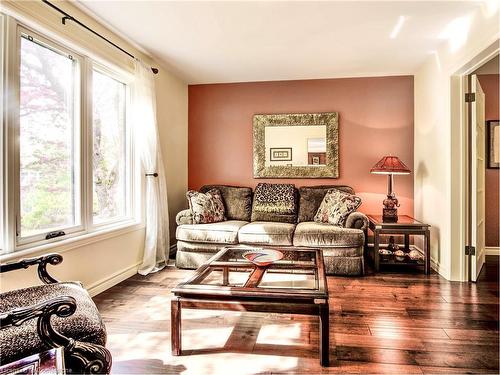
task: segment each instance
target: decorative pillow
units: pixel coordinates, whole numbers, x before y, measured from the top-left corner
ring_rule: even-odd
[[[308,222],[313,221],[316,214],[322,202],[325,195],[330,189],[334,188],[345,192],[350,194],[354,194],[354,191],[351,187],[343,185],[318,185],[314,186],[305,186],[298,189],[300,198],[299,201],[298,218],[297,222]]]
[[[218,189],[222,196],[225,209],[225,215],[228,220],[250,221],[252,208],[252,189],[248,187],[241,187],[225,185],[205,185],[200,188],[200,192],[204,193],[213,189]]]
[[[315,221],[344,227],[346,220],[350,213],[354,212],[361,204],[361,199],[354,195],[346,193],[336,189],[330,189],[326,194],[314,218]]]
[[[205,193],[202,193],[191,190],[186,193],[190,208],[192,212],[193,220],[195,224],[211,223],[220,222],[225,220],[225,210],[221,194],[218,189],[213,189]]]
[[[297,202],[296,197],[296,190],[294,184],[278,184],[260,183],[255,187],[251,220],[254,221],[269,221],[293,223],[296,221]]]

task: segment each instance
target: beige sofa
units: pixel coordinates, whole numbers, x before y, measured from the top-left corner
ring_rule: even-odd
[[[249,247],[253,246],[274,248],[305,247],[323,249],[326,272],[332,275],[364,275],[364,259],[363,257],[365,236],[368,225],[368,220],[365,215],[359,212],[351,213],[347,219],[345,227],[341,227],[314,222],[313,218],[326,192],[332,187],[354,194],[352,187],[337,185],[323,185],[296,189],[297,211],[292,215],[257,214],[252,206],[253,193],[251,188],[220,185],[208,185],[200,189],[203,193],[215,187],[221,191],[226,210],[227,221],[208,224],[193,224],[190,210],[181,211],[176,219],[178,225],[176,233],[177,245],[176,266],[180,268],[197,268],[224,247]]]

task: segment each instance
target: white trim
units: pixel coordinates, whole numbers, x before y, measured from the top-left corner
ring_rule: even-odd
[[[468,195],[472,193],[468,191],[468,153],[470,145],[468,143],[468,108],[464,99],[465,93],[469,92],[467,77],[470,74],[500,53],[499,42],[499,35],[495,34],[483,47],[478,49],[475,54],[471,54],[468,61],[462,65],[450,78],[451,86],[451,117],[452,125],[457,123],[457,126],[452,126],[452,132],[455,131],[459,142],[452,142],[451,147],[452,154],[459,157],[452,158],[452,170],[458,169],[459,173],[452,174],[452,186],[459,186],[459,189],[451,190],[451,202],[452,218],[456,218],[456,223],[452,222],[451,233],[459,231],[458,239],[455,244],[452,237],[452,248],[461,250],[459,257],[459,281],[468,282],[468,257],[463,250],[468,240],[468,213],[470,209],[468,206]],[[455,255],[452,250],[451,257]],[[453,176],[457,177],[454,182]]]
[[[445,269],[438,261],[431,256],[430,262],[431,264],[431,269],[433,270],[441,276],[444,277],[443,275],[446,274],[448,274],[449,270]]]
[[[95,296],[100,293],[101,293],[119,283],[135,275],[139,267],[142,262],[138,262],[118,271],[87,286],[84,286],[87,290],[91,297]]]
[[[35,254],[49,251],[54,251],[58,253],[63,253],[72,250],[94,243],[102,241],[146,228],[144,224],[133,224],[128,226],[117,229],[118,228],[107,229],[97,232],[88,233],[81,236],[62,240],[57,242],[34,247],[24,250],[8,253],[0,256],[0,262],[3,263],[9,261],[20,259],[24,257],[32,256]]]
[[[500,247],[492,247],[488,246],[486,247],[485,248],[485,254],[487,255],[500,256]]]

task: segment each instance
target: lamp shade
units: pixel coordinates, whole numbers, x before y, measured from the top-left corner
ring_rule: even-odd
[[[379,174],[408,174],[412,171],[397,157],[395,156],[385,156],[371,168],[370,173]]]

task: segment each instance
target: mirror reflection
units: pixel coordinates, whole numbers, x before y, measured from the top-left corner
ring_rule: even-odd
[[[265,128],[265,146],[266,154],[265,167],[282,165],[289,166],[325,166],[327,162],[326,157],[326,125],[308,125],[306,126],[274,126]]]

